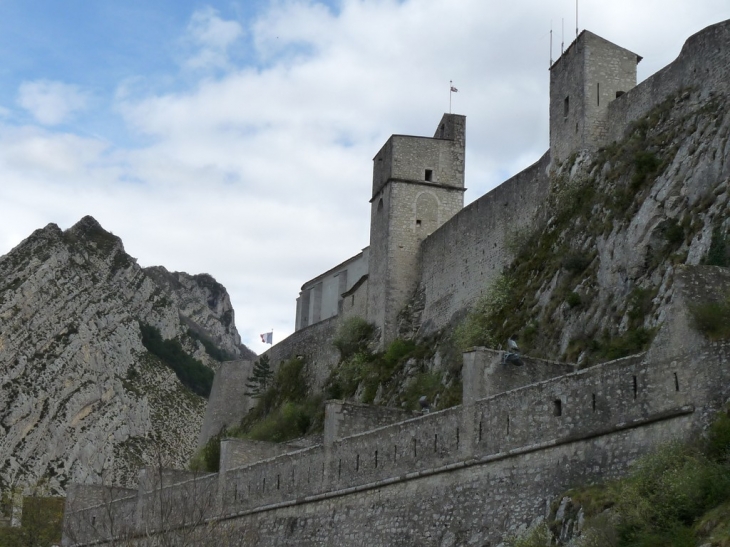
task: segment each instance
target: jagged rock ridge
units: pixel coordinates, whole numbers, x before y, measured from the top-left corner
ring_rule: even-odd
[[[177,338],[188,353],[214,369],[217,362],[209,356],[203,343],[230,358],[250,357],[254,354],[240,342],[228,293],[208,274],[194,276],[157,267],[143,269],[124,250],[121,240],[104,229],[89,215],[64,232],[55,223],[38,230],[0,260],[0,490],[16,485],[28,485],[45,476],[54,492],[63,493],[67,481],[133,483],[139,466],[159,457],[169,465],[182,466],[193,451],[204,412],[205,400],[183,387],[173,371],[146,350],[141,341],[139,322],[155,326],[165,339]]]

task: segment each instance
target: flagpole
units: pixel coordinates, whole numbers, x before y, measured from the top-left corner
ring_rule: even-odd
[[[451,114],[452,110],[452,96],[453,82],[454,81],[450,80],[450,84],[449,89],[450,87],[449,94],[449,114]]]

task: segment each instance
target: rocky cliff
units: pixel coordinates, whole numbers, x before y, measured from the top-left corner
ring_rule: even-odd
[[[121,240],[101,227],[93,218],[87,216],[65,232],[53,223],[37,231],[0,259],[0,480],[0,490],[16,485],[28,485],[45,476],[54,492],[63,493],[68,481],[87,483],[101,481],[132,485],[139,467],[153,460],[181,468],[194,450],[206,403],[203,397],[193,394],[161,359],[148,352],[142,342],[141,325],[154,326],[165,340],[176,340],[183,351],[213,369],[220,359],[249,357],[253,355],[241,342],[235,327],[233,310],[226,289],[207,274],[193,276],[156,267],[143,269],[124,250]]]

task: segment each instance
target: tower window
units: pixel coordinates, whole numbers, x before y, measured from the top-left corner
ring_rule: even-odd
[[[564,100],[564,117],[567,117],[569,113],[569,96],[566,96]]]
[[[556,416],[562,416],[562,402],[560,399],[556,399],[553,403],[553,415]]]
[[[381,197],[378,203],[377,210],[378,212],[382,211],[383,207],[383,200]]]
[[[433,171],[430,169],[426,169],[425,172],[425,177],[424,177],[426,181],[432,181],[432,179]]]
[[[416,221],[416,226],[419,227],[421,226],[421,221],[422,220],[418,219]]]

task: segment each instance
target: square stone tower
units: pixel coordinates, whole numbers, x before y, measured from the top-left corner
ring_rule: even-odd
[[[641,57],[588,31],[583,31],[550,69],[550,150],[553,163],[561,162],[578,150],[594,148],[603,143],[606,133],[606,119],[609,103],[636,85],[637,65]]]
[[[374,158],[371,215],[370,250],[368,288],[368,319],[382,330],[381,344],[385,344],[395,338],[397,314],[405,305],[413,293],[417,282],[420,242],[464,207],[465,116],[444,113],[433,138],[399,135],[392,135]]]

